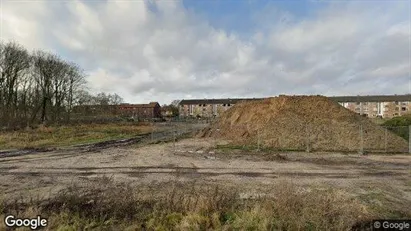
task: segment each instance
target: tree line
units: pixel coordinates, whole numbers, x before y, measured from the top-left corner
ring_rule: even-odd
[[[30,126],[43,123],[44,124],[69,122],[72,118],[72,110],[75,105],[82,105],[101,104],[101,105],[122,103],[122,98],[116,94],[109,94],[101,93],[94,96],[86,91],[86,75],[84,71],[80,66],[73,62],[67,61],[55,54],[39,50],[31,52],[16,42],[10,42],[6,43],[0,40],[0,127],[12,128]]]

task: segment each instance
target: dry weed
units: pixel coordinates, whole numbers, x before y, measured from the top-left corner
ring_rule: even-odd
[[[25,216],[34,216],[38,214],[49,218],[48,230],[195,230],[349,230],[354,224],[367,218],[368,214],[359,202],[336,190],[319,190],[315,189],[307,190],[286,182],[278,184],[271,196],[250,200],[240,199],[239,195],[234,189],[192,184],[174,183],[150,188],[134,188],[124,184],[115,184],[112,179],[105,177],[101,181],[84,188],[73,186],[61,191],[57,196],[44,201],[34,201],[23,203],[17,201],[3,204],[2,215],[19,212]]]

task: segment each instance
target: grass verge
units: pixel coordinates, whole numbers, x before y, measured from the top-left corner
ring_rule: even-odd
[[[129,185],[121,184],[116,184],[109,178],[103,178],[98,182],[85,188],[74,186],[68,187],[53,197],[46,200],[12,201],[7,203],[5,200],[0,207],[2,220],[6,214],[12,214],[19,217],[35,217],[39,214],[49,220],[46,230],[339,230],[350,230],[355,224],[363,222],[371,217],[369,212],[360,202],[338,191],[331,189],[323,190],[315,189],[307,190],[286,182],[279,184],[269,197],[250,199],[241,199],[235,189],[183,183],[134,188]]]
[[[148,125],[141,125],[134,123],[115,123],[111,124],[92,124],[67,126],[51,127],[42,127],[34,129],[14,131],[4,132],[0,132],[0,149],[13,149],[34,148],[57,147],[104,141],[114,139],[128,138],[145,133],[151,132],[152,127]]]

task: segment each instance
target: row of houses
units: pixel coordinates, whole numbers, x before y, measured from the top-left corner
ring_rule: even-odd
[[[218,117],[222,113],[230,108],[236,104],[242,101],[259,100],[264,98],[241,98],[231,99],[193,99],[181,100],[179,104],[179,113],[180,117]]]
[[[341,105],[350,110],[359,114],[372,118],[380,117],[383,118],[390,118],[407,114],[411,113],[411,95],[386,95],[364,96],[351,96],[329,97]]]
[[[375,95],[373,96],[334,96],[329,98],[337,102],[342,106],[361,115],[373,118],[379,117],[384,118],[390,118],[406,114],[411,112],[411,95]],[[89,105],[77,106],[73,108],[73,112],[86,115],[106,114],[126,116],[145,119],[150,118],[160,118],[170,116],[176,116],[177,113],[171,108],[167,107],[162,108],[158,102],[151,102],[147,104],[131,104],[109,105]],[[237,98],[229,99],[191,99],[181,100],[178,104],[178,114],[182,117],[197,117],[208,118],[217,117],[222,113],[241,101],[260,100],[265,98]]]
[[[406,95],[385,95],[363,96],[338,96],[328,97],[348,109],[361,115],[373,118],[381,117],[382,118],[390,118],[406,114],[411,112],[411,94]],[[264,98],[239,98],[233,99],[227,98],[229,99],[189,99],[180,101],[179,106],[179,113],[181,117],[218,117],[223,112],[227,110],[237,103],[243,101],[258,100]]]
[[[157,118],[161,118],[162,116],[161,105],[157,102],[151,102],[147,104],[130,104],[108,105],[81,105],[73,107],[73,113],[84,115],[110,115],[115,116],[113,115],[118,115],[136,118],[142,119]]]

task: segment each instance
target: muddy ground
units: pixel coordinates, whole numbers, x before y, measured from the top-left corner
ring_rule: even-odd
[[[100,149],[82,150],[76,149],[58,150],[13,156],[0,156],[0,193],[7,198],[16,197],[46,197],[71,184],[86,185],[101,176],[108,176],[119,182],[128,182],[134,185],[144,185],[156,183],[175,181],[195,182],[201,184],[218,184],[237,187],[246,196],[268,193],[266,189],[276,185],[279,181],[288,181],[301,185],[320,187],[329,186],[341,189],[357,197],[372,203],[380,203],[380,200],[388,201],[391,205],[407,209],[411,204],[411,155],[367,155],[328,153],[296,153],[290,152],[282,153],[235,150],[224,150],[214,149],[216,140],[190,138],[174,142],[145,145],[135,145]]]

